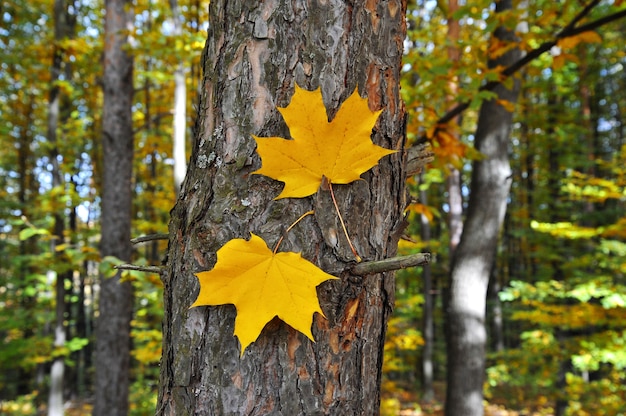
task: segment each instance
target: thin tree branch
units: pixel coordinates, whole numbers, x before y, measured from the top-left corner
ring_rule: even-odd
[[[153,241],[158,240],[168,240],[170,235],[161,233],[157,233],[155,234],[151,234],[137,237],[130,240],[132,244],[137,244],[145,242]]]
[[[593,30],[608,23],[618,20],[622,18],[626,17],[626,8],[619,11],[583,25],[576,28],[571,29],[566,35],[561,37],[568,37],[572,36],[588,31]]]
[[[431,259],[431,253],[419,253],[411,255],[402,256],[376,261],[368,261],[357,264],[351,268],[351,272],[356,275],[365,275],[385,272],[425,265],[429,263]],[[131,264],[121,264],[113,267],[118,270],[127,270],[161,274],[165,268],[161,266],[143,266]]]
[[[113,267],[115,268],[113,269],[124,270],[128,270],[160,274],[164,271],[164,267],[158,266],[142,266],[130,264],[121,264]]]
[[[589,14],[594,7],[599,4],[600,0],[593,0],[580,11],[572,20],[560,33],[566,32],[575,28],[576,24],[582,20],[585,16]]]
[[[573,26],[589,13],[594,6],[599,2],[594,0],[581,11],[565,28],[555,35],[555,39],[543,43],[536,48],[530,51],[524,56],[514,63],[507,67],[501,72],[502,80],[488,82],[478,89],[478,92],[487,91],[491,91],[503,83],[503,80],[511,76],[544,53],[548,51],[557,44],[559,40],[577,35],[584,32],[592,30],[618,19],[626,17],[626,9],[619,11],[578,27]],[[446,124],[467,109],[470,105],[471,101],[466,101],[456,105],[439,119],[436,124],[441,125]]]
[[[365,275],[397,270],[411,267],[427,265],[431,259],[431,253],[418,253],[412,255],[395,257],[378,261],[368,261],[357,264],[351,268],[351,272],[357,275]]]

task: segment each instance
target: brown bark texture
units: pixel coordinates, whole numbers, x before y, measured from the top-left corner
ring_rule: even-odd
[[[131,21],[130,0],[107,0],[106,5],[103,92],[102,148],[103,152],[102,195],[102,230],[100,248],[102,256],[114,256],[125,261],[130,261],[132,250],[130,241],[132,190],[133,132],[132,126],[133,70],[133,58],[127,52],[127,32]],[[102,277],[100,282],[99,305],[99,315],[96,326],[96,371],[94,416],[123,416],[128,414],[128,401],[130,354],[130,324],[132,316],[133,296],[130,282],[120,282],[120,272],[114,278]]]
[[[445,411],[446,416],[483,416],[483,385],[485,368],[486,336],[485,322],[487,289],[491,270],[495,258],[500,228],[503,222],[512,175],[508,157],[508,148],[513,115],[495,100],[482,102],[475,137],[475,148],[485,156],[473,164],[468,212],[460,242],[453,255],[451,268],[446,320],[446,337],[448,366]],[[499,99],[516,102],[519,91],[519,80],[515,80],[511,90],[502,85],[493,89]],[[492,68],[498,65],[508,66],[519,59],[521,54],[520,49],[513,49],[488,64]],[[516,38],[513,32],[499,27],[493,35],[497,38],[513,42]],[[511,0],[502,0],[496,3],[497,12],[513,8]]]
[[[261,175],[249,175],[261,166],[252,135],[289,137],[289,131],[276,108],[288,106],[296,84],[312,91],[320,86],[330,118],[357,86],[361,95],[368,97],[371,110],[384,108],[371,137],[376,144],[401,151],[385,158],[356,183],[333,186],[354,245],[364,260],[377,260],[394,256],[402,226],[402,213],[405,205],[404,172],[405,110],[399,96],[399,78],[405,29],[405,1],[271,0],[262,2],[213,0],[210,5],[210,33],[203,56],[204,72],[200,106],[189,168],[171,219],[168,261],[163,275],[165,315],[163,353],[157,415],[371,415],[378,414],[383,345],[386,323],[393,306],[394,280],[392,273],[359,276],[349,273],[355,261],[343,234],[328,191],[321,190],[311,198],[274,200],[283,184]],[[316,343],[276,319],[270,322],[240,359],[239,343],[233,335],[235,309],[232,305],[189,308],[200,288],[194,272],[211,269],[216,260],[215,252],[231,238],[247,238],[253,231],[273,247],[285,229],[302,214],[315,208],[315,215],[306,217],[286,235],[280,250],[297,252],[341,280],[326,282],[318,287],[321,306],[327,318],[315,315],[312,329]]]

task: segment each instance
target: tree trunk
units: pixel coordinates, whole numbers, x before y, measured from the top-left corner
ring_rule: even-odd
[[[67,100],[62,100],[61,90],[57,84],[61,77],[64,68],[66,80],[71,79],[71,71],[68,63],[64,63],[64,52],[58,43],[74,36],[75,22],[68,10],[68,3],[64,0],[55,0],[53,9],[54,29],[54,52],[50,72],[51,76],[48,103],[47,132],[47,140],[50,146],[50,155],[52,186],[58,189],[64,186],[64,179],[59,160],[59,146],[57,132],[60,126],[67,118],[71,110]],[[59,350],[65,346],[67,329],[65,323],[67,318],[66,291],[65,287],[66,281],[71,281],[72,271],[57,272],[50,269],[51,274],[55,275],[55,306],[54,347]],[[65,355],[60,354],[53,360],[50,370],[50,384],[48,400],[48,416],[62,416],[64,412],[63,402],[65,371]],[[63,251],[56,248],[65,242],[65,233],[66,229],[64,204],[60,201],[63,197],[63,193],[59,193],[55,198],[59,199],[56,204],[57,208],[53,215],[54,222],[53,231],[53,239],[51,243],[51,253],[56,259],[57,264],[62,263]]]
[[[52,166],[52,187],[60,187],[62,183],[62,177],[58,161],[57,132],[61,109],[60,89],[57,84],[61,74],[63,59],[63,54],[60,48],[55,46],[51,68],[51,75],[48,105],[47,130],[47,140],[51,146],[50,159]],[[65,367],[65,358],[62,354],[53,360],[50,370],[50,383],[48,401],[48,416],[63,416],[63,387]],[[55,287],[55,304],[54,347],[59,349],[63,347],[66,341],[65,314],[66,309],[65,300],[65,281],[66,273],[59,274],[50,269],[50,273],[55,275],[56,280]],[[61,0],[55,0],[54,5],[54,42],[60,42],[66,35],[67,27],[66,20],[67,14],[65,2]],[[58,256],[56,246],[63,243],[65,226],[62,212],[55,212],[53,216],[54,220],[54,238],[51,243],[51,252],[53,256]]]
[[[79,281],[73,296],[76,298],[75,305],[75,337],[89,339],[88,323],[87,318],[86,307],[85,279],[86,281],[85,272],[80,272]],[[72,359],[75,364],[75,393],[79,400],[84,400],[88,386],[87,369],[90,368],[89,361],[91,350],[89,344],[83,348],[72,353]]]
[[[424,303],[422,310],[422,334],[424,342],[421,361],[422,369],[422,400],[425,402],[431,402],[435,399],[434,388],[434,363],[433,359],[435,335],[434,334],[434,295],[432,274],[430,265],[428,264],[423,266],[422,275]],[[431,236],[431,229],[430,222],[426,215],[422,214],[420,219],[421,223],[420,232],[421,239],[426,245],[425,250],[430,252],[429,247]],[[422,204],[427,205],[428,203],[427,194],[426,190],[420,190],[419,199]]]
[[[461,171],[450,163],[448,166],[449,172],[446,182],[449,209],[448,218],[448,226],[450,238],[449,243],[449,255],[451,260],[455,250],[459,243],[463,230],[463,198],[461,189],[462,185]],[[458,11],[459,6],[457,0],[449,0],[447,10],[447,37],[450,44],[447,49],[448,58],[456,67],[460,59],[460,49],[458,45],[460,33],[460,24],[458,20],[454,18],[454,13]],[[457,98],[458,88],[458,77],[454,76],[448,83],[448,88],[449,92],[447,100],[452,108]],[[456,140],[460,140],[459,133],[460,116],[456,116],[453,120],[454,125],[449,132]]]
[[[550,138],[547,151],[548,173],[547,186],[549,194],[548,202],[549,222],[554,223],[559,222],[564,211],[563,203],[564,197],[562,193],[561,182],[563,174],[563,165],[560,160],[563,153],[562,145],[557,137],[558,122],[559,118],[558,109],[563,105],[562,100],[556,93],[556,83],[550,82],[550,87],[548,95],[548,107],[546,137]],[[566,392],[567,386],[567,374],[570,370],[570,357],[559,357],[563,358],[558,365],[558,370],[555,375],[554,384],[556,388],[555,395],[554,416],[565,416],[569,403]],[[552,279],[562,283],[565,279],[565,271],[562,266],[563,262],[562,257],[558,255],[553,257],[550,263],[552,267]],[[555,340],[561,346],[563,350],[567,351],[565,344],[568,338],[567,329],[556,327],[554,333]],[[563,242],[558,242],[559,248],[555,252],[562,254],[569,252],[562,247]]]
[[[506,210],[506,203],[511,181],[511,171],[508,159],[508,144],[513,115],[494,100],[483,102],[480,110],[475,142],[476,149],[484,155],[484,159],[476,161],[473,165],[468,212],[461,240],[453,256],[449,297],[447,309],[447,350],[448,364],[445,414],[449,416],[471,416],[483,414],[483,386],[485,366],[486,331],[485,325],[486,297],[491,267],[495,256],[499,232]],[[516,81],[511,91],[500,85],[495,91],[499,99],[516,102],[520,83]],[[489,63],[490,67],[510,64],[519,58],[520,51],[514,50]],[[493,36],[513,42],[515,34],[499,27]],[[512,7],[510,0],[496,1],[496,11],[503,11]]]
[[[497,263],[494,258],[494,262],[491,269],[487,292],[487,304],[489,309],[490,323],[490,334],[492,351],[497,352],[503,352],[505,347],[504,336],[504,324],[502,303],[499,297],[502,287],[497,271],[498,270]]]
[[[337,0],[280,2],[273,0],[261,2],[215,0],[210,3],[211,25],[203,59],[204,79],[198,120],[189,168],[171,219],[168,264],[163,275],[165,312],[163,353],[157,415],[195,415],[369,415],[378,414],[383,344],[387,319],[393,307],[394,279],[391,273],[357,276],[346,270],[354,259],[341,232],[328,192],[320,190],[313,198],[274,200],[283,185],[263,176],[249,174],[261,166],[252,135],[288,137],[288,131],[275,107],[289,104],[295,84],[310,90],[320,87],[331,119],[342,102],[358,85],[361,95],[369,98],[370,109],[385,108],[371,137],[376,144],[403,151],[405,112],[399,97],[399,81],[405,26],[405,1],[363,1],[352,4]],[[231,306],[189,308],[198,293],[199,284],[193,273],[212,268],[217,250],[232,238],[248,238],[253,231],[272,245],[279,239],[284,229],[302,214],[315,207],[315,215],[304,220],[288,233],[280,249],[298,252],[341,280],[323,283],[318,289],[321,306],[328,320],[316,314],[312,328],[316,343],[279,321],[272,321],[241,358],[237,340],[233,335],[235,309]],[[360,255],[367,261],[395,256],[405,202],[404,152],[387,157],[353,184],[336,186],[336,195],[350,235]]]
[[[126,52],[128,31],[131,20],[131,2],[127,0],[107,0],[106,6],[103,90],[104,94],[103,115],[103,159],[101,256],[114,256],[125,261],[130,261],[132,249],[130,241],[132,188],[133,135],[132,131],[133,63],[132,57]],[[94,416],[121,416],[128,414],[128,400],[130,353],[130,325],[133,303],[132,287],[130,282],[121,282],[119,273],[112,278],[102,277],[100,281],[99,316],[96,327],[97,350]]]
[[[33,139],[33,131],[30,127],[35,121],[35,94],[24,94],[22,108],[23,114],[19,129],[19,135],[17,141],[17,172],[19,177],[18,181],[17,198],[20,212],[23,217],[29,218],[35,199],[38,187],[34,172],[35,161],[31,146]],[[17,373],[14,378],[16,381],[12,387],[13,392],[17,395],[24,395],[30,393],[33,389],[30,383],[32,374],[24,368],[17,368]],[[32,238],[25,240],[19,239],[18,255],[22,258],[39,253],[36,238]],[[29,261],[20,261],[17,267],[17,282],[27,282],[27,276],[34,271]],[[33,311],[37,310],[33,296],[25,293],[19,297],[19,308],[23,311]],[[44,371],[44,364],[38,364],[36,372],[36,382],[37,386],[43,385]],[[26,328],[23,335],[24,339],[36,336],[32,328]],[[43,336],[47,335],[45,327],[39,334]],[[19,230],[20,231],[29,226],[23,223]],[[28,315],[31,319],[35,320],[34,315]]]
[[[186,148],[186,139],[187,123],[186,110],[187,98],[186,75],[187,71],[183,60],[179,58],[174,73],[174,78],[175,86],[173,112],[174,116],[173,121],[173,148],[174,170],[174,181],[175,189],[178,194],[187,169]],[[174,35],[179,39],[182,34],[182,23],[177,0],[169,0],[174,30]]]

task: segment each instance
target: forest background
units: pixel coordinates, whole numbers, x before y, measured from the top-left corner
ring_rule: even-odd
[[[624,119],[626,104],[625,20],[617,20],[563,40],[525,65],[514,77],[522,82],[518,103],[501,102],[515,115],[509,153],[513,174],[507,212],[488,291],[489,350],[485,396],[492,405],[550,415],[563,401],[570,415],[620,415],[626,407],[626,277],[626,149]],[[0,3],[0,322],[0,413],[26,415],[45,410],[53,393],[51,372],[54,362],[64,363],[63,401],[73,405],[72,414],[89,414],[94,391],[94,325],[98,312],[99,275],[110,275],[120,260],[99,255],[102,159],[107,157],[101,145],[102,107],[103,4],[98,1],[13,0]],[[409,114],[407,132],[410,140],[428,137],[435,157],[427,169],[409,180],[414,201],[407,209],[409,224],[399,250],[405,254],[428,251],[435,254],[430,266],[397,272],[397,301],[386,340],[382,413],[440,411],[446,371],[444,315],[450,260],[462,226],[463,212],[470,194],[471,162],[482,156],[472,148],[479,105],[495,96],[480,86],[501,79],[500,69],[486,66],[513,46],[491,40],[498,25],[517,30],[519,48],[527,53],[550,41],[587,7],[583,23],[624,12],[622,1],[529,1],[510,11],[496,14],[492,2],[418,1],[409,3],[402,92]],[[209,22],[208,1],[136,1],[129,35],[134,64],[134,191],[132,236],[165,234],[186,159],[179,145],[192,138],[200,75],[199,64]],[[133,269],[124,273],[136,291],[131,335],[133,344],[131,413],[139,415],[154,413],[161,349],[162,287],[158,274]],[[148,269],[162,264],[166,242],[136,240],[133,263]],[[440,119],[458,103],[468,103],[461,116],[444,125]],[[50,130],[52,117],[57,117],[57,128]]]

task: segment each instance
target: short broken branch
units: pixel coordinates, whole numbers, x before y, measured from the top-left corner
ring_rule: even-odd
[[[130,240],[132,244],[137,244],[145,242],[160,240],[168,240],[170,235],[161,233],[157,233],[155,234],[151,234],[137,237]]]
[[[407,157],[406,172],[406,177],[419,173],[423,170],[426,165],[434,160],[434,155],[431,148],[430,143],[423,142],[418,144],[414,145],[408,149]]]
[[[164,267],[158,266],[142,266],[130,264],[121,264],[113,267],[116,269],[121,270],[128,270],[160,274],[164,271]]]
[[[411,267],[427,265],[431,259],[431,253],[418,253],[412,255],[402,256],[376,261],[368,261],[357,264],[351,268],[351,272],[357,275],[363,275],[379,273],[397,270]]]

